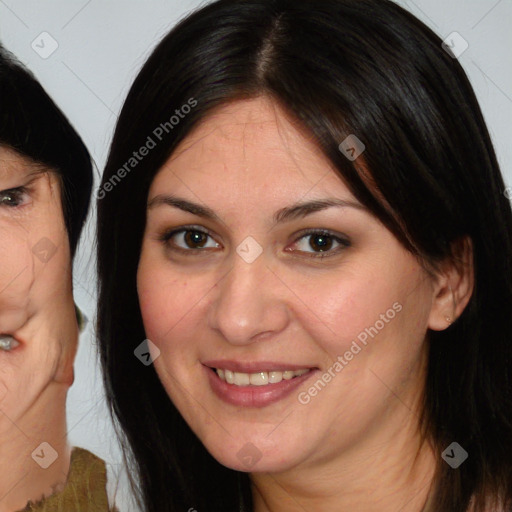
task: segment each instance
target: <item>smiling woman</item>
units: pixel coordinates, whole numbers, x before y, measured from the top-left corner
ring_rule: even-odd
[[[107,183],[171,112],[193,96],[198,104],[98,204],[99,337],[106,386],[139,494],[141,509],[153,512],[191,510],[260,512],[318,510],[382,512],[507,512],[512,509],[512,364],[512,213],[490,138],[470,84],[455,57],[443,48],[441,39],[398,5],[384,0],[218,0],[189,15],[161,41],[135,80],[119,117],[102,183]]]
[[[66,423],[66,394],[74,379],[73,363],[77,347],[80,315],[73,302],[72,261],[89,206],[92,183],[92,168],[89,154],[79,136],[33,76],[9,53],[0,46],[0,439],[0,512],[47,512],[61,510],[108,510],[105,463],[86,450],[68,446]]]

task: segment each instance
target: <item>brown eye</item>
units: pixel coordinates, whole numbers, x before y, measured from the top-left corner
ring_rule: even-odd
[[[322,230],[311,230],[303,233],[293,245],[298,245],[300,240],[309,238],[309,242],[302,245],[302,249],[298,251],[308,253],[308,257],[323,257],[333,255],[338,253],[345,248],[350,246],[349,242],[328,231]],[[313,250],[312,253],[306,250],[309,248]],[[333,244],[339,244],[333,248]]]
[[[183,240],[189,248],[195,248],[197,243],[201,248],[205,245],[208,235],[204,233],[199,231],[194,231],[188,230],[184,232]]]
[[[219,244],[213,240],[210,234],[200,229],[192,228],[182,228],[165,232],[158,238],[165,244],[169,250],[196,255],[207,252],[203,249],[219,248]],[[306,253],[308,257],[316,257],[321,258],[337,254],[342,250],[350,246],[350,242],[326,230],[310,230],[303,233],[293,244],[298,245],[300,240],[310,238],[309,243],[297,252]],[[213,246],[207,247],[209,237],[213,242]],[[312,249],[312,252],[306,249]]]
[[[213,246],[207,247],[206,244],[211,235],[199,229],[183,229],[175,230],[163,234],[159,239],[167,245],[168,245],[169,249],[174,250],[191,253],[197,253],[201,252],[199,249],[218,248],[219,244],[215,242]]]

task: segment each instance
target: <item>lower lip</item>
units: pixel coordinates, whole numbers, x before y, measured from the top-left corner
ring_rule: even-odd
[[[204,366],[204,368],[207,373],[212,390],[219,398],[228,403],[237,406],[259,408],[267,406],[287,397],[292,393],[316,372],[316,370],[311,370],[303,375],[277,383],[260,386],[248,385],[250,386],[238,386],[222,381],[215,371],[208,367]]]

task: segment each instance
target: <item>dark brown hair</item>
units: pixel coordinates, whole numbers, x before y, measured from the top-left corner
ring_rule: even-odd
[[[473,243],[476,285],[468,306],[454,324],[444,331],[428,331],[429,361],[422,426],[438,452],[433,511],[440,512],[465,512],[474,496],[476,512],[484,512],[485,497],[500,498],[502,506],[512,504],[512,213],[489,134],[473,91],[460,63],[442,48],[440,38],[408,12],[388,0],[218,0],[185,17],[157,46],[133,83],[120,114],[101,186],[108,183],[161,123],[166,122],[176,109],[195,97],[197,106],[163,135],[156,146],[98,202],[98,260],[99,292],[98,332],[106,389],[128,458],[133,462],[143,508],[152,512],[196,510],[239,511],[241,495],[248,510],[252,508],[248,474],[228,469],[213,459],[185,423],[164,390],[153,368],[142,365],[132,353],[145,337],[136,290],[136,274],[144,229],[147,195],[151,181],[181,140],[217,106],[238,99],[268,95],[313,136],[354,195],[378,217],[408,250],[431,265],[454,256],[454,242],[467,235]],[[365,144],[364,160],[378,192],[385,198],[390,210],[364,182],[356,165],[343,155],[337,146],[352,132]],[[469,453],[469,458],[455,470],[441,460],[441,452],[455,440]]]

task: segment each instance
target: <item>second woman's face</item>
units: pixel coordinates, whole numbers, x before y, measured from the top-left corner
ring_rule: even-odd
[[[73,378],[73,359],[76,348],[77,330],[72,292],[71,263],[69,243],[61,205],[59,180],[55,173],[45,170],[11,149],[0,146],[0,408],[9,415],[0,419],[0,432],[10,429],[19,434],[12,423],[21,427],[22,418],[29,415],[46,389],[55,381],[63,382],[68,387]]]
[[[229,104],[210,116],[185,139],[154,179],[149,191],[147,221],[137,279],[141,309],[147,337],[161,350],[153,364],[171,400],[209,451],[222,464],[243,471],[280,471],[334,460],[363,445],[379,444],[385,431],[388,436],[398,435],[415,420],[414,410],[423,389],[425,374],[425,337],[432,305],[433,284],[417,261],[369,211],[358,202],[317,147],[288,121],[283,112],[263,98]]]

